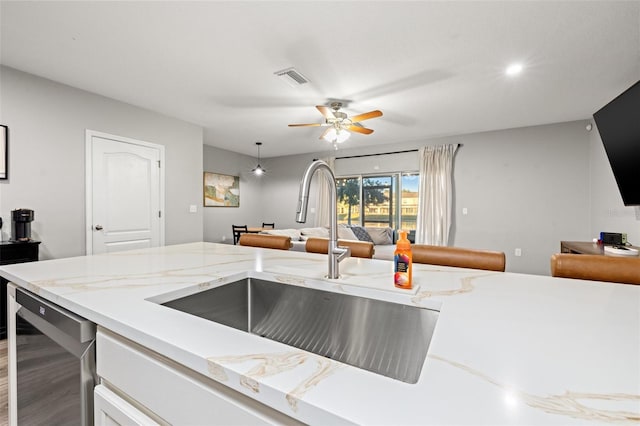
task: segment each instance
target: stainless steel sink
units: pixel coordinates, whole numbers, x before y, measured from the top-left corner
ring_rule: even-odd
[[[438,317],[438,311],[361,297],[289,285],[252,278],[248,278],[164,303],[165,306],[326,357],[408,383],[417,383],[422,368]]]

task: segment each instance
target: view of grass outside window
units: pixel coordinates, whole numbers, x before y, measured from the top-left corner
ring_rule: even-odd
[[[418,205],[418,195],[419,175],[415,173],[395,173],[382,175],[367,175],[337,178],[338,204],[338,223],[344,224],[377,227],[384,227],[389,226],[396,229],[415,230]]]

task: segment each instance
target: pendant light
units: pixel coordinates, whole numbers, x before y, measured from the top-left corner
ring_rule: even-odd
[[[258,162],[257,166],[251,171],[257,176],[262,176],[266,171],[265,169],[261,167],[260,162],[261,157],[260,156],[260,147],[262,144],[262,142],[258,142],[254,143],[256,144],[258,152]]]

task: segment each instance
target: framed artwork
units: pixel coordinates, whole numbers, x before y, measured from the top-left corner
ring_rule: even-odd
[[[0,179],[4,180],[8,178],[8,127],[4,125],[0,125]]]
[[[239,188],[239,177],[209,172],[204,172],[203,197],[204,203],[204,207],[239,207],[239,201],[240,197]]]

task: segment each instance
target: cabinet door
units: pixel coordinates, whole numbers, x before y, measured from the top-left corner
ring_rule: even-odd
[[[97,336],[97,374],[111,386],[117,389],[151,413],[169,424],[180,425],[210,425],[214,424],[227,426],[299,424],[297,421],[238,392],[162,357],[162,356],[103,329],[99,329]]]
[[[97,385],[94,391],[94,418],[95,426],[120,426],[149,425],[157,425],[159,424],[111,391],[103,385]]]

